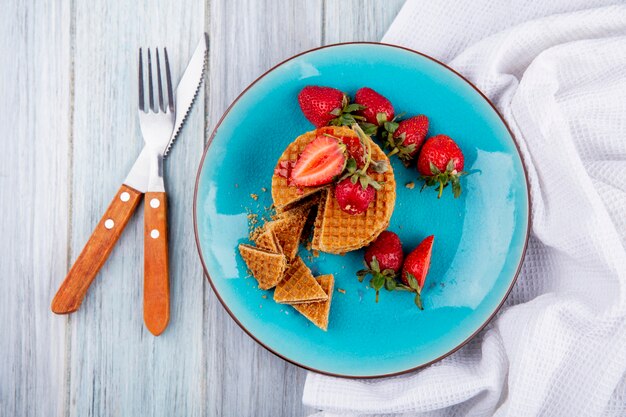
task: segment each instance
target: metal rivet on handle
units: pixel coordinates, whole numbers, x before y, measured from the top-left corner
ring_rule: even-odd
[[[152,198],[150,202],[150,206],[153,208],[158,208],[160,206],[160,202],[159,199],[155,198]]]
[[[112,229],[114,226],[114,221],[111,219],[107,219],[104,224],[105,228],[110,229]]]
[[[159,231],[157,229],[153,229],[150,233],[150,235],[153,239],[157,239],[160,235]]]
[[[122,192],[120,195],[120,200],[123,202],[128,202],[130,199],[130,194],[127,192]]]

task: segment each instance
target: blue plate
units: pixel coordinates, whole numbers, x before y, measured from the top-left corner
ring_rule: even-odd
[[[464,78],[442,64],[422,54],[399,47],[372,43],[349,43],[320,48],[296,56],[276,66],[253,83],[231,105],[212,134],[198,173],[194,205],[196,239],[204,268],[215,293],[236,322],[261,345],[290,362],[317,372],[348,377],[377,377],[401,373],[432,363],[455,351],[486,325],[502,304],[515,281],[526,246],[529,229],[529,197],[525,171],[513,137],[493,105]],[[250,213],[262,217],[272,202],[270,192],[271,177],[278,158],[293,138],[313,128],[298,109],[297,94],[306,85],[333,86],[353,95],[359,87],[368,86],[388,97],[398,112],[405,111],[408,115],[425,114],[431,119],[429,135],[446,134],[455,139],[465,153],[465,170],[474,172],[462,179],[463,195],[455,200],[449,188],[439,201],[433,189],[421,191],[416,168],[407,169],[394,157],[392,163],[398,184],[396,205],[389,228],[400,236],[407,253],[429,234],[435,235],[431,267],[423,294],[424,311],[417,310],[410,293],[381,291],[379,304],[374,302],[374,291],[356,279],[355,272],[362,267],[363,250],[342,256],[323,254],[306,262],[315,274],[335,274],[336,287],[346,291],[334,293],[328,331],[322,332],[289,306],[275,304],[271,292],[258,289],[255,279],[247,276],[246,266],[237,252],[238,244],[247,241]],[[415,180],[415,190],[403,186]]]

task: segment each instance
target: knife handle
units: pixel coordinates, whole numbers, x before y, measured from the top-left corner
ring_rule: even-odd
[[[76,311],[80,306],[89,287],[108,257],[140,200],[142,193],[128,186],[123,184],[112,201],[73,265],[56,294],[51,304],[51,310],[57,314],[66,314]]]
[[[145,196],[144,215],[144,291],[143,296],[144,304],[143,308],[144,322],[149,331],[156,336],[160,335],[168,325],[170,310],[170,301],[168,259],[167,201],[165,192],[147,192]]]

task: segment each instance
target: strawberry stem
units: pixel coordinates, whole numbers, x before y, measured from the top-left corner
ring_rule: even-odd
[[[397,147],[395,147],[392,151],[387,154],[388,157],[390,157],[398,153],[399,152],[399,148]]]
[[[370,164],[371,160],[371,156],[372,152],[370,140],[358,124],[353,124],[352,127],[357,133],[361,142],[365,143],[367,150],[367,155],[365,163],[363,167],[360,171],[361,174],[365,175]]]
[[[439,181],[439,184],[438,199],[440,199],[442,195],[444,186],[444,182],[443,181]]]

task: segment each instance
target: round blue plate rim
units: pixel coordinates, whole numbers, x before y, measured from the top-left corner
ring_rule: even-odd
[[[196,246],[203,270],[214,293],[229,315],[241,329],[257,343],[276,356],[298,367],[314,372],[330,376],[351,379],[371,379],[397,376],[424,368],[443,359],[459,350],[464,346],[486,327],[499,311],[511,292],[519,276],[528,245],[531,227],[531,202],[530,189],[527,169],[521,154],[519,145],[512,131],[506,121],[496,107],[487,96],[470,81],[457,71],[438,60],[424,53],[402,46],[379,42],[345,42],[326,45],[304,51],[284,60],[267,70],[246,87],[232,102],[225,111],[214,128],[204,149],[197,172],[194,190],[193,205],[193,221]],[[237,103],[249,90],[266,76],[277,68],[301,56],[317,51],[347,45],[368,45],[381,46],[403,50],[415,54],[432,61],[452,73],[466,83],[480,95],[493,110],[506,129],[514,145],[520,160],[526,184],[527,209],[526,228],[523,247],[521,252],[518,266],[509,286],[500,302],[487,319],[468,337],[456,346],[440,356],[426,363],[400,371],[373,375],[349,375],[331,372],[314,368],[301,363],[286,356],[266,345],[244,326],[230,309],[213,282],[205,262],[201,246],[198,226],[197,211],[198,193],[202,170],[209,149],[223,121]]]

